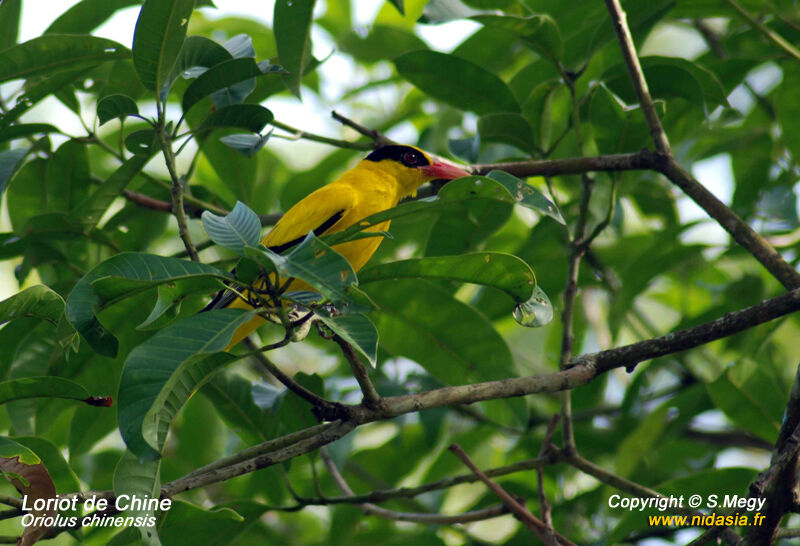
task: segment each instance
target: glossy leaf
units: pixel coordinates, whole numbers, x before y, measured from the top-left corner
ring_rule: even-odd
[[[554,19],[548,15],[532,15],[527,17],[488,15],[480,15],[473,18],[486,26],[496,27],[515,34],[519,36],[525,44],[533,49],[544,57],[554,62],[558,62],[563,56],[564,48],[560,31]]]
[[[188,23],[195,4],[194,0],[147,0],[141,9],[134,33],[133,52],[134,65],[145,88],[151,91],[160,92],[164,84],[169,81],[169,76],[175,64],[187,33]]]
[[[0,142],[3,142],[26,137],[38,134],[55,133],[59,132],[58,128],[50,124],[44,123],[32,123],[30,124],[23,124],[13,125],[0,129]]]
[[[690,62],[685,59],[655,56],[641,57],[641,64],[652,95],[656,99],[682,98],[694,105],[706,105],[709,111],[718,105],[727,105],[726,93],[716,76],[699,64]],[[623,62],[610,67],[602,77],[610,89],[627,103],[632,104],[638,102],[630,83],[627,69]]]
[[[410,82],[429,95],[455,107],[482,115],[494,112],[519,112],[519,105],[510,90],[500,78],[469,61],[447,54],[430,51],[417,51],[404,54],[394,60],[397,71]]]
[[[105,97],[98,102],[97,107],[97,115],[101,126],[112,119],[123,119],[130,115],[139,115],[138,108],[135,101],[130,97],[120,94],[113,94]]]
[[[43,376],[39,377],[29,377],[0,382],[0,404],[4,404],[14,400],[29,398],[59,398],[83,401],[90,397],[89,392],[79,384],[64,378],[52,376]]]
[[[226,348],[237,328],[252,319],[254,312],[237,309],[219,309],[188,317],[158,332],[131,352],[125,363],[119,389],[118,416],[122,436],[131,452],[141,459],[152,460],[160,455],[169,425],[177,412],[191,395],[219,369],[237,358],[233,355],[221,352]]]
[[[322,312],[316,312],[317,317],[336,334],[349,343],[360,353],[364,356],[372,367],[376,367],[377,363],[378,339],[378,333],[377,329],[367,316],[360,313],[332,316]]]
[[[52,22],[44,32],[46,34],[88,34],[105,22],[119,10],[131,6],[140,4],[141,0],[81,0],[71,7]]]
[[[156,132],[152,129],[142,129],[130,133],[125,139],[125,148],[130,152],[136,156],[146,157],[148,159],[152,157],[156,141]]]
[[[21,10],[21,0],[5,0],[3,3],[3,8],[0,12],[0,50],[4,50],[16,44],[18,38]]]
[[[55,292],[45,285],[34,285],[0,302],[0,324],[13,320],[25,317],[40,318],[48,321],[55,325],[64,310],[64,300]]]
[[[152,138],[155,134],[150,132],[151,140],[147,152],[139,153],[128,159],[101,184],[85,201],[76,207],[75,212],[79,214],[81,222],[86,226],[87,231],[95,227],[103,215],[122,192],[134,179],[151,159],[155,152],[155,144]]]
[[[128,57],[131,51],[115,41],[91,36],[71,35],[48,35],[38,37],[5,50],[0,58],[0,82],[43,75],[50,76],[58,70],[85,68],[101,62]]]
[[[289,73],[284,79],[290,91],[296,96],[300,97],[300,83],[305,65],[310,60],[310,32],[315,0],[276,0],[274,11],[274,30],[280,63]]]
[[[783,81],[778,90],[776,103],[776,107],[780,115],[781,129],[787,144],[795,157],[800,157],[800,127],[794,121],[800,113],[800,106],[792,97],[791,89],[800,84],[800,71],[791,63],[786,63],[783,67]],[[0,188],[3,182],[0,178]]]
[[[757,364],[742,358],[716,380],[707,385],[708,391],[716,407],[722,410],[732,421],[771,443],[776,440],[781,424],[784,396],[778,396],[780,389],[773,378],[766,372],[760,369]]]
[[[143,461],[127,449],[116,466],[113,477],[113,490],[116,496],[127,495],[131,498],[136,497],[141,499],[148,498],[158,498],[161,487],[160,476],[160,461],[156,460]],[[132,528],[134,536],[138,534],[138,540],[134,539],[133,543],[149,546],[157,546],[161,544],[155,526],[142,526],[137,528]],[[155,517],[155,511],[151,509],[140,510],[130,509],[125,512],[125,516],[138,517]]]
[[[365,290],[381,308],[375,315],[382,346],[392,353],[409,357],[419,363],[432,375],[446,384],[457,385],[466,382],[505,378],[514,376],[510,352],[505,342],[486,319],[471,308],[455,299],[448,293],[429,282],[415,279],[374,282],[365,286]],[[430,343],[435,338],[437,343]]]
[[[3,193],[8,182],[12,177],[29,151],[29,149],[23,148],[15,148],[8,150],[0,151],[0,196]]]
[[[496,113],[483,116],[478,120],[478,131],[483,142],[499,142],[511,145],[526,153],[532,152],[535,148],[535,141],[532,127],[522,115],[514,113]]]
[[[349,261],[313,234],[309,233],[304,240],[292,249],[288,254],[280,255],[262,247],[245,247],[245,255],[268,267],[272,265],[281,276],[301,279],[333,302],[347,301],[351,299],[348,293],[349,288],[357,284],[357,278]]]
[[[376,265],[363,270],[359,274],[359,280],[361,285],[384,280],[406,278],[429,279],[439,279],[490,286],[505,292],[517,302],[527,301],[532,295],[536,282],[534,274],[529,265],[514,255],[491,252],[477,252],[455,256],[443,256],[404,260]]]
[[[265,135],[244,133],[240,134],[234,134],[219,138],[220,142],[242,154],[246,157],[251,157],[260,151],[269,139],[271,132]]]
[[[282,69],[268,63],[256,63],[253,59],[245,57],[232,59],[218,64],[210,68],[197,78],[185,91],[182,100],[182,110],[187,113],[191,107],[208,95],[231,86],[237,83],[268,74],[277,72]]]
[[[209,68],[223,62],[233,59],[232,55],[223,46],[204,36],[187,36],[184,42],[169,78],[170,83],[180,76],[187,78],[195,78]]]
[[[194,278],[215,277],[221,279],[229,278],[227,274],[211,266],[184,260],[140,253],[124,253],[115,256],[97,265],[79,280],[66,300],[65,315],[70,322],[98,353],[112,357],[116,355],[118,342],[112,333],[106,330],[98,320],[97,313],[101,304],[109,305],[115,301],[154,287],[159,284]],[[101,299],[93,290],[93,285],[96,281],[111,277],[128,280],[108,280],[101,284],[105,299]]]
[[[259,105],[251,104],[240,104],[223,107],[217,110],[207,117],[198,129],[200,133],[218,128],[231,128],[248,130],[254,133],[258,133],[274,118],[271,111]]]
[[[245,246],[256,246],[260,242],[261,224],[258,217],[254,212],[238,200],[232,211],[227,216],[219,216],[205,210],[202,217],[204,227],[210,238],[216,243],[234,251],[239,254],[243,253]]]

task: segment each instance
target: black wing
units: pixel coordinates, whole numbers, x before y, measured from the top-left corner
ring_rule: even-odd
[[[230,290],[223,289],[218,292],[212,300],[202,311],[203,312],[220,308],[225,308],[239,297],[236,293]],[[345,210],[343,209],[328,218],[321,224],[313,230],[314,236],[319,236],[323,234],[335,224],[343,217]],[[306,236],[302,236],[283,244],[267,247],[274,252],[280,254],[298,245]],[[235,268],[230,272],[235,275]]]

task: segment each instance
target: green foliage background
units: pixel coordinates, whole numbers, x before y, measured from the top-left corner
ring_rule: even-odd
[[[358,1],[276,0],[274,29],[243,17],[216,17],[210,2],[164,0],[145,3],[133,46],[90,35],[118,10],[140,2],[83,0],[58,17],[42,37],[16,44],[21,0],[4,0],[0,8],[0,183],[9,230],[0,234],[0,259],[13,261],[20,295],[0,303],[0,429],[47,468],[59,494],[89,490],[148,491],[240,449],[317,424],[306,402],[260,374],[253,362],[221,353],[236,326],[249,317],[233,311],[196,315],[242,253],[264,265],[270,256],[209,243],[198,213],[225,214],[241,200],[265,222],[350,167],[372,144],[347,126],[318,144],[323,159],[302,170],[271,147],[279,135],[321,141],[279,108],[292,94],[312,104],[329,84],[308,38],[312,28],[337,44],[331,57],[352,63],[367,85],[336,81],[342,113],[389,136],[414,134],[407,143],[471,164],[635,152],[653,146],[603,3],[538,0],[422,0],[386,2],[366,28],[353,28]],[[562,311],[570,250],[566,237],[579,220],[582,175],[529,178],[528,183],[559,205],[567,227],[515,196],[472,201],[448,187],[453,204],[398,216],[370,266],[406,259],[464,255],[456,276],[433,259],[415,279],[402,279],[392,266],[365,271],[362,288],[377,306],[349,321],[325,321],[378,365],[369,375],[382,396],[557,371],[562,347]],[[581,455],[613,473],[666,494],[746,494],[750,483],[768,464],[797,366],[798,321],[788,316],[699,348],[655,359],[629,373],[617,369],[572,392],[575,442]],[[623,3],[636,45],[648,44],[641,63],[676,158],[686,169],[708,158],[727,160],[732,173],[730,207],[796,266],[800,229],[795,188],[800,174],[800,64],[722,0],[627,0]],[[574,355],[618,346],[705,322],[783,292],[781,285],[729,236],[707,237],[711,222],[687,220],[678,189],[654,171],[591,172],[594,191],[584,218],[598,233],[583,259],[574,318]],[[404,524],[370,515],[348,502],[311,508],[341,494],[316,452],[179,495],[148,541],[165,544],[530,544],[532,534],[511,516],[465,525]],[[560,410],[559,396],[542,394],[418,412],[362,426],[327,448],[356,493],[422,485],[467,471],[446,447],[456,441],[484,470],[538,457],[549,418]],[[635,543],[657,533],[679,544],[689,535],[649,528],[641,515],[607,508],[614,489],[564,463],[545,467],[543,485],[556,530],[579,544]],[[307,339],[269,353],[282,370],[308,389],[335,401],[359,403],[359,389],[338,346],[313,331]],[[522,260],[497,259],[490,270],[524,280],[528,263],[557,310],[554,322],[537,330],[519,327],[511,315],[524,290],[498,274],[481,283],[469,256],[477,251],[511,254]],[[497,498],[481,484],[468,483],[380,503],[394,512],[460,513],[498,504]],[[741,0],[741,6],[791,45],[800,42],[800,12],[794,0]],[[169,207],[171,176],[163,157],[165,134],[182,181],[190,234],[200,250],[201,265],[186,260]],[[419,28],[467,18],[480,25],[451,51],[435,51],[419,36]],[[106,528],[61,533],[55,543],[126,544],[144,540],[137,531]],[[535,470],[528,469],[496,478],[506,490],[522,497],[533,514],[541,513]],[[85,133],[68,134],[34,107],[52,96],[84,122]],[[153,388],[136,372],[175,347],[170,377]],[[335,263],[321,273],[320,290],[333,301],[348,290]],[[675,35],[702,43],[695,58],[679,57]],[[258,332],[264,344],[281,340],[284,328],[270,323]],[[80,403],[88,395],[113,397],[115,408]],[[0,521],[0,535],[20,535],[18,519]],[[313,259],[311,250],[287,266],[298,272]]]

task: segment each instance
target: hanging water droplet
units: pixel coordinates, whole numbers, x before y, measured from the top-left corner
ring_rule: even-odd
[[[528,301],[518,304],[513,311],[513,318],[521,325],[527,327],[539,327],[548,324],[552,319],[554,314],[552,305],[547,295],[538,285],[534,290],[532,296]]]

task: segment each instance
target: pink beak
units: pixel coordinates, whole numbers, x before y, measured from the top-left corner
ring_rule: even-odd
[[[449,180],[463,177],[472,176],[469,172],[450,164],[439,162],[435,162],[430,165],[421,167],[421,170],[429,176],[435,179],[442,179]]]

